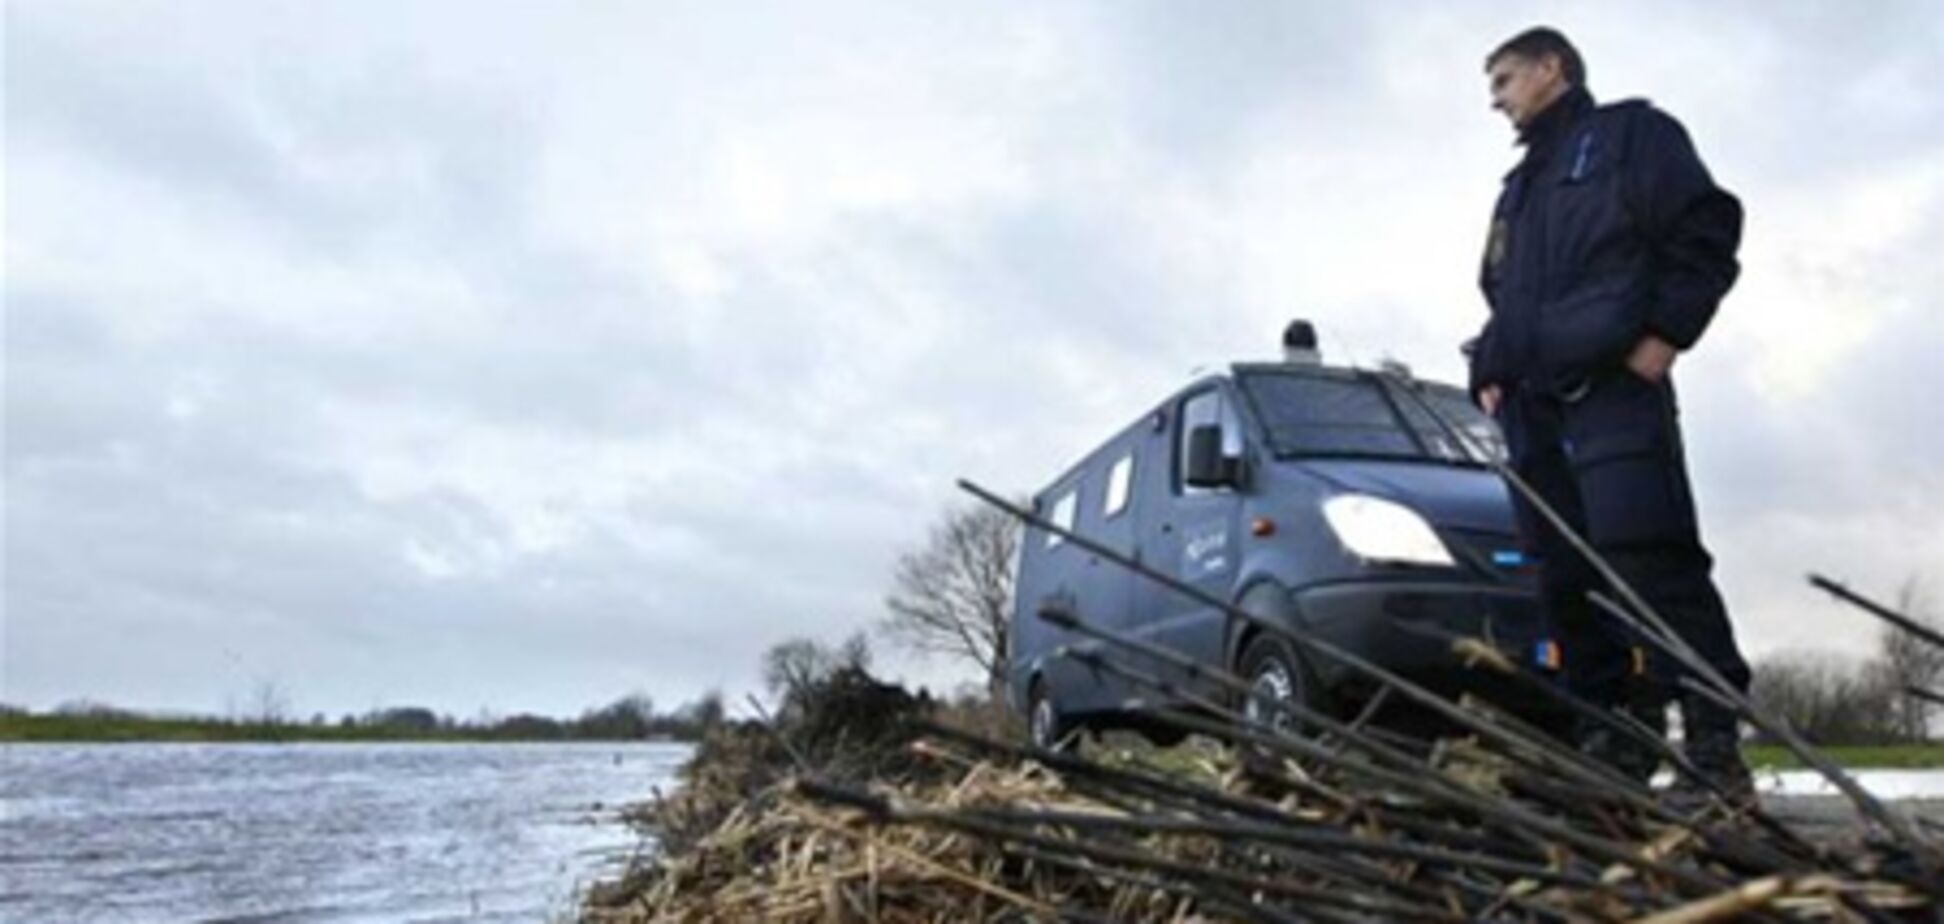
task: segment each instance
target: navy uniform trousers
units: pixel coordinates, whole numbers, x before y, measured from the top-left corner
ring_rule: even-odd
[[[1711,577],[1712,559],[1701,542],[1684,456],[1672,381],[1649,382],[1623,367],[1600,375],[1578,394],[1561,397],[1536,388],[1514,387],[1503,398],[1499,413],[1512,469],[1532,486],[1698,654],[1741,690],[1748,687],[1749,670],[1737,647],[1724,605]],[[1562,655],[1567,688],[1588,700],[1605,705],[1664,701],[1678,694],[1676,683],[1684,669],[1632,634],[1617,618],[1587,601],[1587,591],[1605,589],[1605,581],[1524,497],[1514,494],[1521,532],[1540,559],[1540,592]]]

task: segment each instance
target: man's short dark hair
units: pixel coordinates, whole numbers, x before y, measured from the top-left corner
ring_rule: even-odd
[[[1487,56],[1484,67],[1488,70],[1501,58],[1510,55],[1536,62],[1547,55],[1556,56],[1560,62],[1564,78],[1571,86],[1585,86],[1585,65],[1578,51],[1562,33],[1553,28],[1541,26],[1529,29],[1504,42]]]

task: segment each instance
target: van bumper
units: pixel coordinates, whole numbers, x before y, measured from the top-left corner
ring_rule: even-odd
[[[1325,585],[1296,593],[1297,607],[1309,629],[1332,643],[1445,695],[1473,692],[1527,715],[1545,714],[1556,707],[1552,702],[1535,702],[1532,694],[1515,695],[1516,685],[1488,667],[1469,667],[1451,646],[1454,637],[1476,638],[1492,645],[1514,663],[1545,677],[1557,673],[1559,651],[1551,642],[1536,595],[1530,589],[1467,583],[1370,582]],[[1323,685],[1352,700],[1373,685],[1362,673],[1324,658],[1312,658],[1312,666]]]

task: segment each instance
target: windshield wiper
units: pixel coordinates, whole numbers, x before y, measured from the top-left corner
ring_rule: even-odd
[[[1394,395],[1390,391],[1384,376],[1370,370],[1356,369],[1355,373],[1359,379],[1375,387],[1396,424],[1402,429],[1421,455],[1426,458],[1436,458],[1422,437],[1406,418]]]

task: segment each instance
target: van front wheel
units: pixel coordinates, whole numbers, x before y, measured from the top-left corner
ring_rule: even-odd
[[[1243,697],[1240,712],[1250,724],[1287,732],[1299,728],[1299,722],[1288,707],[1306,707],[1312,703],[1314,684],[1306,665],[1285,640],[1264,634],[1250,641],[1240,660],[1240,673],[1249,686],[1250,693]]]
[[[1044,682],[1035,682],[1029,695],[1028,726],[1029,735],[1033,745],[1046,750],[1063,751],[1070,747],[1069,729],[1048,693]]]

